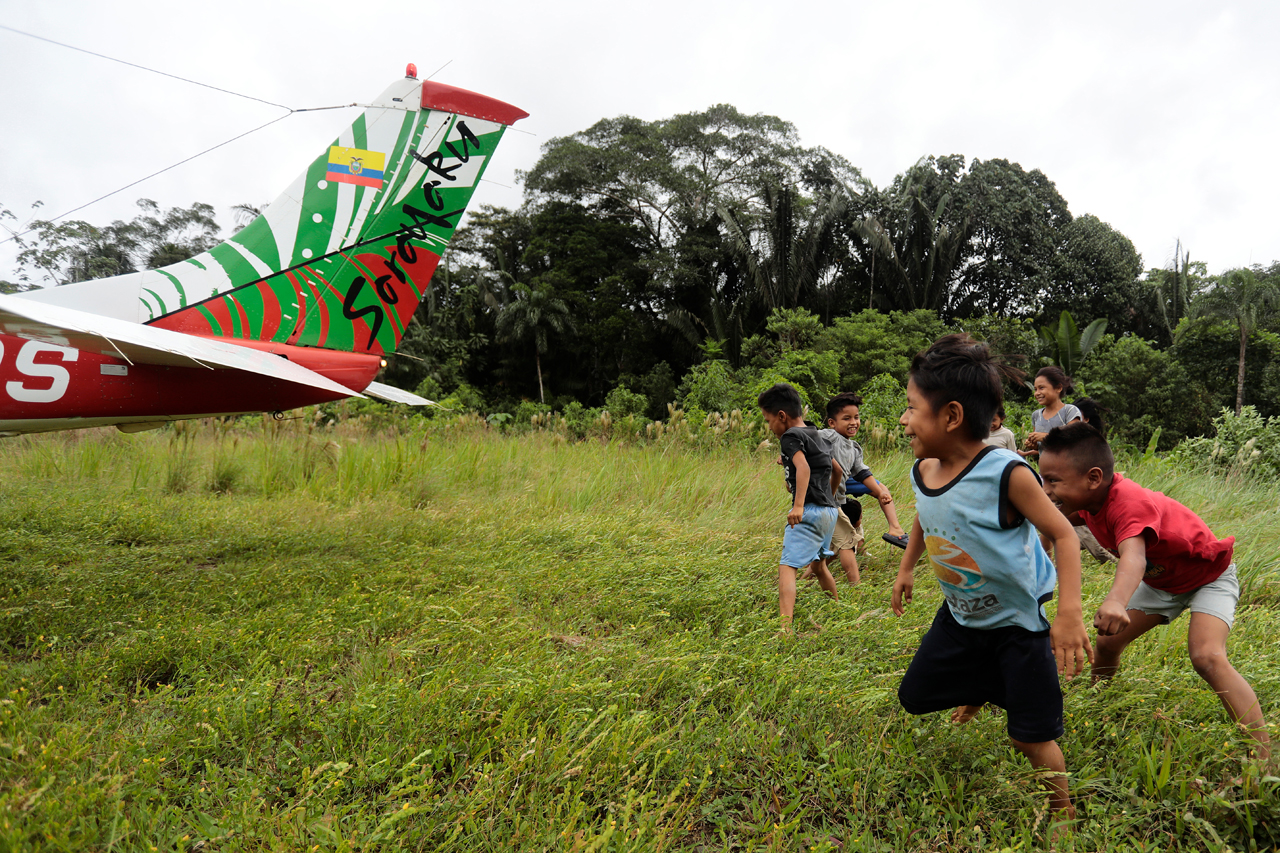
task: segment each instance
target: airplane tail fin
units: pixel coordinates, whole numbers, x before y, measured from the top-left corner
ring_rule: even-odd
[[[238,340],[282,343],[374,354],[393,352],[426,289],[437,264],[507,126],[528,114],[502,101],[410,76],[393,84],[249,225],[211,251],[171,266],[109,280],[49,289],[32,298],[57,302],[184,333]]]

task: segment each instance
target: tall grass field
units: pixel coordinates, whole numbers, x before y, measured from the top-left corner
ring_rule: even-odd
[[[885,520],[866,498],[869,549],[858,588],[841,583],[838,602],[802,585],[793,637],[778,636],[776,575],[787,497],[773,449],[697,448],[675,440],[626,445],[540,433],[511,436],[475,424],[411,434],[205,424],[128,437],[103,430],[0,441],[0,850],[150,851],[387,850],[975,851],[1049,849],[1050,821],[1042,788],[992,712],[957,728],[942,714],[913,718],[899,708],[895,689],[942,596],[926,570],[904,618],[893,618],[888,601],[900,551],[880,542]],[[1273,849],[1280,841],[1280,781],[1249,759],[1251,740],[1235,727],[1186,659],[1186,618],[1132,645],[1114,683],[1094,687],[1086,674],[1066,684],[1065,752],[1079,818],[1053,849],[1136,851]],[[1188,503],[1221,535],[1235,534],[1243,590],[1229,652],[1274,721],[1280,719],[1280,485],[1195,474],[1150,457],[1121,460],[1130,477]],[[904,524],[913,517],[908,456],[883,450],[868,461],[896,497]],[[1105,594],[1114,570],[1085,557],[1086,619]]]

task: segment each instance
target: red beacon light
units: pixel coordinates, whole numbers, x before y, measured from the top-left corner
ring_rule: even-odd
[[[406,69],[406,77],[412,79],[417,79],[418,74],[416,63],[408,63]]]

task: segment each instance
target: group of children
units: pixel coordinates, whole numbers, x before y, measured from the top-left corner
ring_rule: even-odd
[[[952,721],[966,723],[987,702],[1004,709],[1012,744],[1045,776],[1053,812],[1074,819],[1064,758],[1056,740],[1063,734],[1063,700],[1058,677],[1078,675],[1089,660],[1095,680],[1114,676],[1125,646],[1190,609],[1188,648],[1193,666],[1219,697],[1231,717],[1251,733],[1259,759],[1270,760],[1269,739],[1257,696],[1226,658],[1226,643],[1240,591],[1232,558],[1234,538],[1218,539],[1194,512],[1171,498],[1139,486],[1114,471],[1114,458],[1103,434],[1060,399],[1066,376],[1057,367],[1040,371],[1034,385],[1042,406],[1026,451],[986,444],[1002,407],[1004,370],[984,344],[959,333],[942,338],[912,359],[907,390],[907,407],[900,420],[917,461],[910,472],[917,512],[892,590],[892,609],[899,617],[912,597],[915,565],[926,552],[945,598],[898,688],[900,702],[911,715],[953,708]],[[851,582],[858,578],[848,533],[854,527],[838,508],[845,473],[873,477],[847,443],[857,431],[860,399],[841,394],[828,409],[828,431],[806,425],[797,392],[781,383],[758,397],[761,411],[780,443],[794,504],[788,514],[779,571],[779,599],[784,631],[792,623],[797,572],[809,566],[827,592],[837,595],[825,558],[835,546]],[[1096,653],[1085,627],[1081,591],[1080,541],[1072,524],[1084,525],[1118,559],[1114,583],[1094,616]],[[901,533],[887,488],[876,492],[892,529]],[[1043,611],[1057,584],[1059,601],[1052,624]],[[1039,474],[1024,459],[1031,451],[1039,454]]]
[[[865,538],[861,523],[862,505],[847,491],[850,483],[861,487],[861,491],[876,497],[889,528],[883,539],[905,549],[908,539],[899,522],[890,491],[876,480],[864,461],[862,448],[854,438],[859,430],[862,399],[854,393],[839,393],[827,406],[827,428],[820,430],[804,421],[804,407],[798,392],[791,386],[781,382],[760,395],[758,403],[769,427],[779,438],[787,488],[794,502],[786,520],[788,524],[779,571],[779,601],[785,631],[792,621],[797,578],[814,577],[828,594],[838,599],[836,583],[828,567],[828,557],[834,556],[840,563],[850,584],[860,583],[857,553]]]

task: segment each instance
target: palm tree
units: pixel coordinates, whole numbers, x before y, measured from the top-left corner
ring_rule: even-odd
[[[847,205],[840,189],[818,199],[806,216],[792,187],[766,181],[760,190],[765,209],[754,236],[737,213],[724,206],[718,210],[726,229],[730,248],[742,263],[755,298],[769,311],[797,307],[805,296],[817,294],[820,280],[835,261],[836,246],[832,227]]]
[[[1173,338],[1179,323],[1187,314],[1191,303],[1196,293],[1198,278],[1193,270],[1201,264],[1191,262],[1189,250],[1185,252],[1179,239],[1176,244],[1171,270],[1160,270],[1155,273],[1154,297],[1156,302],[1156,307],[1169,339]]]
[[[1236,269],[1224,273],[1213,286],[1199,295],[1191,305],[1189,315],[1192,320],[1218,320],[1236,324],[1239,331],[1239,354],[1235,413],[1240,414],[1243,405],[1247,340],[1263,319],[1280,307],[1280,286],[1272,279],[1259,277],[1250,269]]]
[[[888,285],[875,291],[885,308],[903,310],[925,308],[941,312],[947,311],[951,284],[974,229],[974,220],[967,211],[961,214],[958,225],[947,224],[947,208],[951,200],[950,194],[944,194],[932,210],[925,201],[922,185],[908,186],[898,203],[906,206],[893,213],[903,230],[892,234],[878,217],[869,217],[854,224],[854,231],[867,242],[873,265],[878,258]]]
[[[567,305],[553,295],[549,287],[543,286],[531,287],[517,282],[512,289],[515,298],[503,307],[496,320],[496,329],[498,340],[506,342],[517,343],[533,341],[539,386],[540,402],[545,402],[543,380],[540,363],[540,356],[547,352],[548,331],[558,334],[575,331]]]
[[[254,205],[250,203],[239,203],[231,207],[235,223],[234,233],[237,233],[247,226],[263,213],[270,203],[263,203],[259,205]]]

